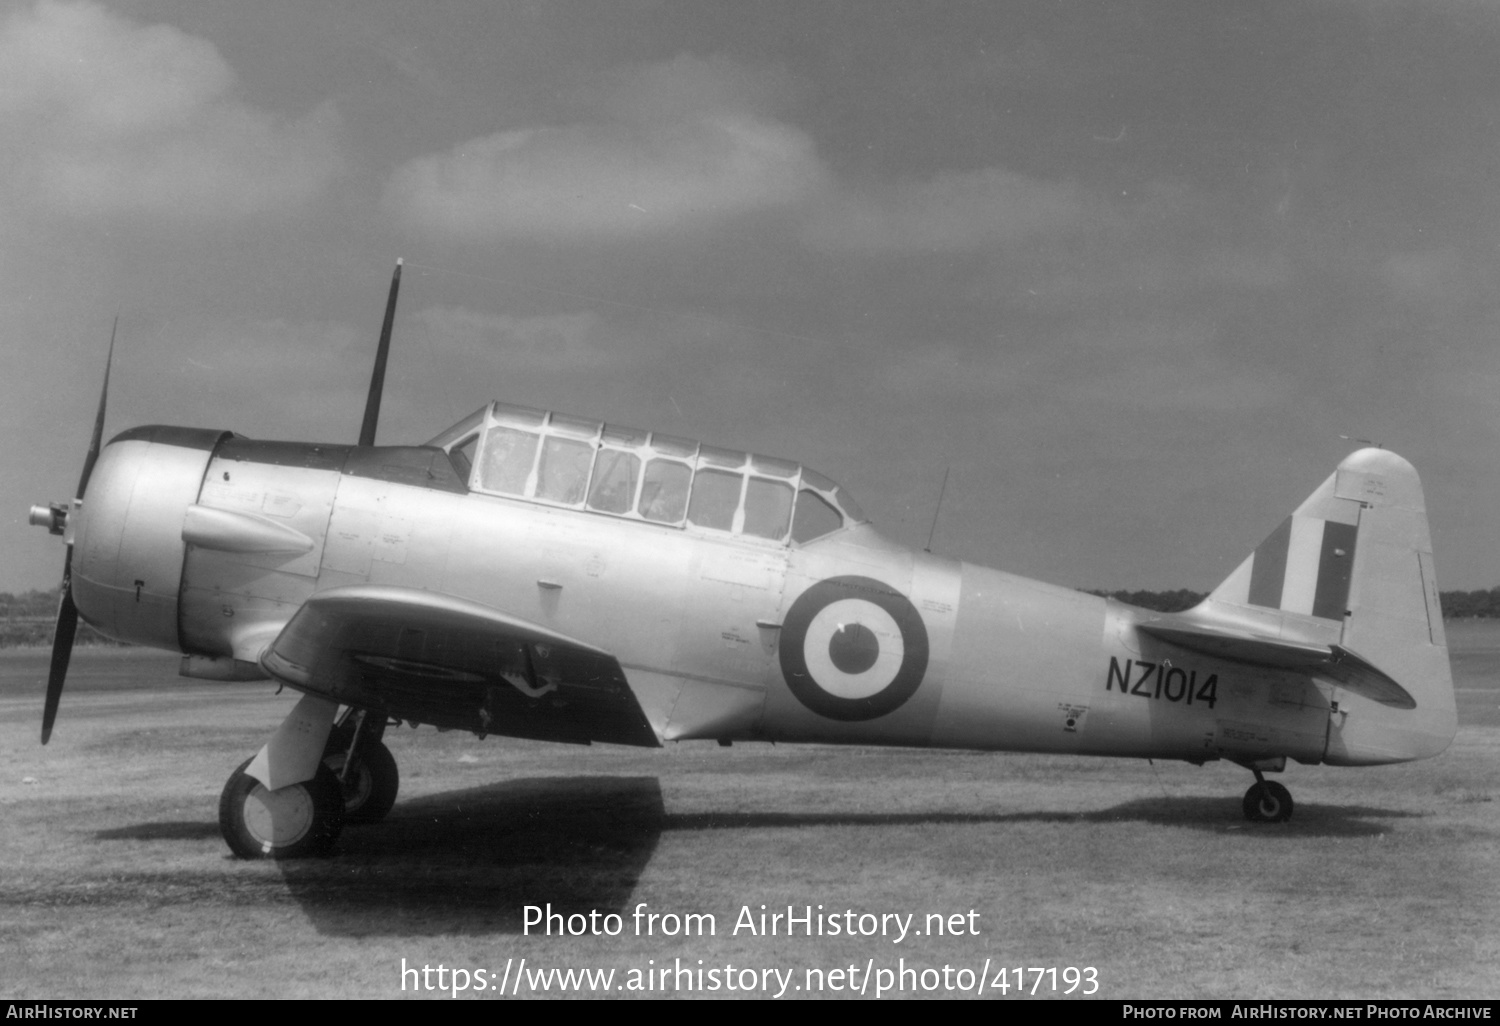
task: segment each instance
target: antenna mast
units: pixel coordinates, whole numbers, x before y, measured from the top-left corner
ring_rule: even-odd
[[[951,466],[946,467],[938,499],[924,552],[931,553],[931,547],[937,524]]]

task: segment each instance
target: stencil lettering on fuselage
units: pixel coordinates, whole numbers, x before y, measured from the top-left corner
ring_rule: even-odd
[[[905,703],[920,687],[928,665],[929,647],[926,626],[908,598],[875,579],[858,576],[841,576],[817,582],[796,599],[785,618],[778,652],[783,676],[791,692],[804,706],[827,718],[845,721],[871,720],[890,713]]]

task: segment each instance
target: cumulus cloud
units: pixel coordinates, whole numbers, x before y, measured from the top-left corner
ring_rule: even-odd
[[[444,153],[425,155],[399,166],[386,187],[385,205],[409,223],[453,237],[476,239],[511,236],[560,240],[628,238],[686,230],[731,216],[770,211],[790,211],[800,220],[800,241],[810,248],[856,255],[914,251],[968,252],[1012,244],[1045,233],[1098,227],[1112,221],[1110,203],[1074,183],[1047,181],[992,167],[873,186],[840,182],[819,154],[811,136],[778,115],[799,93],[796,80],[773,69],[751,68],[726,58],[681,55],[671,60],[608,71],[568,97],[588,115],[562,125],[517,128],[469,140]]]
[[[774,90],[733,62],[682,57],[672,61],[609,75],[610,88],[596,96],[597,118],[566,125],[505,131],[466,142],[445,153],[420,157],[396,169],[386,192],[386,205],[413,223],[459,237],[510,235],[545,238],[618,237],[667,231],[746,212],[784,206],[820,188],[826,173],[807,134],[758,111]]]
[[[468,142],[443,155],[421,158],[400,168],[390,186],[388,202],[412,220],[459,236],[486,236],[511,233],[535,237],[621,236],[680,227],[687,222],[778,205],[805,190],[809,174],[818,172],[809,141],[795,129],[749,118],[720,117],[667,127],[586,126],[506,132]]]
[[[165,25],[139,25],[93,3],[44,0],[30,9],[13,14],[0,25],[0,173],[13,202],[79,214],[140,213],[178,218],[234,218],[299,203],[320,192],[340,170],[339,118],[327,104],[296,120],[283,120],[235,98],[235,74],[212,44]]]
[[[1042,181],[995,168],[974,171],[942,173],[922,182],[906,182],[876,190],[841,190],[816,204],[802,234],[805,241],[816,248],[855,252],[930,251],[969,251],[1021,241],[1038,233],[1077,229],[1101,212],[1081,188],[1068,184]]]

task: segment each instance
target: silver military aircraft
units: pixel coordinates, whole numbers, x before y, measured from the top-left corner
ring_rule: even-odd
[[[41,737],[45,744],[53,726],[78,618],[115,639],[182,652],[181,674],[215,680],[271,679],[304,695],[265,746],[230,774],[218,809],[224,839],[240,857],[292,857],[327,852],[347,820],[378,821],[395,802],[399,772],[381,734],[393,722],[533,739],[649,746],[690,739],[871,744],[1235,762],[1255,775],[1242,806],[1250,821],[1285,821],[1294,807],[1287,788],[1264,777],[1287,763],[1369,766],[1438,755],[1456,734],[1455,704],[1421,484],[1410,463],[1382,448],[1355,451],[1195,609],[1168,615],[904,547],[881,537],[845,489],[800,463],[560,413],[493,401],[423,445],[373,445],[401,265],[396,267],[358,445],[257,441],[222,430],[145,425],[101,443],[107,379],[76,499],[32,509],[31,520],[64,537],[65,572]]]

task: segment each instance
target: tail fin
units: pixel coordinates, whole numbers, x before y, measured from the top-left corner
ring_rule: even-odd
[[[1205,627],[1212,624],[1292,648],[1325,646],[1334,654],[1328,673],[1317,676],[1331,687],[1340,711],[1332,717],[1327,762],[1350,764],[1418,758],[1439,753],[1450,743],[1456,728],[1456,711],[1422,488],[1414,467],[1400,456],[1382,449],[1361,449],[1352,455],[1187,617]]]

